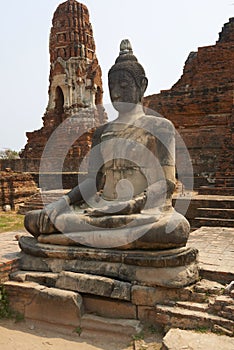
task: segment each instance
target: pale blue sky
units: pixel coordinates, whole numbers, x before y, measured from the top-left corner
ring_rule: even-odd
[[[91,22],[93,27],[99,62],[102,68],[105,95],[104,102],[109,104],[109,97],[107,89],[107,73],[118,54],[120,40],[127,37],[131,40],[134,52],[145,69],[149,80],[149,85],[145,95],[156,93],[163,89],[168,89],[178,80],[182,73],[184,63],[190,51],[196,51],[198,47],[215,44],[224,23],[228,22],[229,18],[234,16],[234,0],[144,0],[84,0],[83,2],[89,9]],[[55,9],[63,1],[55,0],[0,0],[1,8],[0,37],[1,53],[0,58],[1,80],[0,94],[1,98],[0,116],[1,120],[0,137],[0,149],[8,147],[17,150],[23,148],[26,142],[25,132],[39,129],[42,125],[42,118],[48,102],[49,66],[48,41],[52,18]]]

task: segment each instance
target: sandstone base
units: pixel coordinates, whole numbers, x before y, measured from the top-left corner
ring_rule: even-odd
[[[182,248],[158,251],[122,251],[107,249],[95,249],[83,247],[76,247],[60,246],[38,243],[33,237],[21,237],[20,242],[20,246],[23,252],[21,259],[21,270],[34,271],[53,272],[70,271],[78,273],[85,273],[114,278],[121,281],[150,286],[160,286],[170,288],[180,288],[191,284],[198,280],[197,250],[193,248]]]
[[[160,251],[124,251],[78,247],[57,246],[39,243],[32,237],[21,237],[20,242],[21,249],[20,270],[11,275],[11,280],[5,284],[12,308],[22,313],[28,319],[50,325],[55,324],[59,330],[69,328],[85,334],[106,333],[112,336],[121,334],[129,338],[140,331],[143,325],[152,325],[166,330],[177,327],[187,329],[205,328],[214,331],[218,331],[230,336],[234,335],[234,322],[233,318],[234,294],[223,295],[225,287],[219,283],[208,281],[198,281],[197,250],[190,248],[183,248]]]

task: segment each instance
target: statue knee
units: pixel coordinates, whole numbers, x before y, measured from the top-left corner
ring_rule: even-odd
[[[33,236],[37,238],[40,234],[39,228],[38,225],[38,220],[41,210],[31,210],[33,211],[29,211],[25,216],[24,221],[24,226],[28,232],[32,234]]]

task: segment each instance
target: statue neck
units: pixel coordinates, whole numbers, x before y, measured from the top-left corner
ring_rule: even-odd
[[[143,107],[141,103],[135,105],[135,107],[130,111],[126,113],[119,113],[118,118],[115,120],[117,121],[127,123],[133,123],[138,119],[144,115],[145,115]]]

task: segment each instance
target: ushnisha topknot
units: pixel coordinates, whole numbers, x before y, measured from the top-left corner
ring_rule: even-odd
[[[114,65],[111,67],[109,71],[108,76],[115,71],[124,70],[129,72],[134,78],[138,87],[141,87],[142,79],[144,77],[146,77],[144,69],[138,61],[136,57],[134,56],[131,44],[129,40],[125,39],[121,41],[120,47],[120,51],[119,55],[116,60]]]

